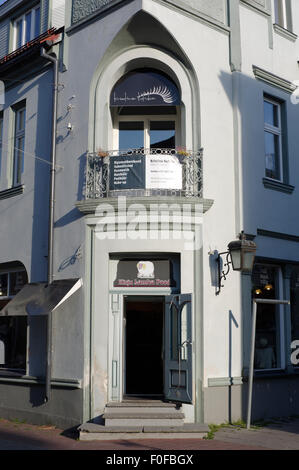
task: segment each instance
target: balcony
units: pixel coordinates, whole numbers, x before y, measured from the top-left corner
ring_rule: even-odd
[[[133,197],[131,198],[157,197],[202,198],[202,149],[195,151],[190,151],[175,149],[164,149],[153,148],[149,149],[131,149],[124,152],[114,151],[91,153],[87,154],[84,195],[86,201],[91,200],[98,200],[104,198],[116,198],[120,196]]]

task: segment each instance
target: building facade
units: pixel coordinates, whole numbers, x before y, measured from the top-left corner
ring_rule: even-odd
[[[299,337],[298,287],[299,283],[299,224],[296,216],[299,166],[297,161],[299,108],[297,95],[299,6],[295,0],[98,0],[6,1],[0,7],[0,78],[5,88],[5,99],[0,108],[0,144],[1,166],[0,186],[1,226],[0,273],[0,415],[68,427],[101,417],[107,403],[124,401],[130,398],[164,400],[180,404],[187,423],[218,423],[246,418],[252,298],[292,300],[290,305],[262,305],[257,310],[253,419],[298,414],[296,341]],[[252,272],[228,271],[227,245],[242,233],[258,247]]]

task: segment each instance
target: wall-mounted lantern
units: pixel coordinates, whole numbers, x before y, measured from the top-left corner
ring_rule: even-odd
[[[221,283],[222,279],[226,280],[226,276],[227,276],[230,270],[230,265],[232,265],[232,269],[236,271],[245,272],[251,272],[253,268],[253,265],[256,252],[256,245],[252,240],[247,240],[243,230],[239,236],[239,240],[233,241],[228,244],[228,251],[224,252],[218,254],[216,261],[218,266],[218,289],[216,295],[220,293],[222,285]],[[226,262],[223,266],[224,269],[222,271],[222,255],[226,255]]]

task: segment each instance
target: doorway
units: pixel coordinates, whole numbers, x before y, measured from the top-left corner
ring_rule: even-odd
[[[161,399],[163,396],[163,350],[164,306],[164,298],[160,297],[129,296],[125,298],[124,309],[125,328],[124,329],[124,394],[126,397],[153,398]]]

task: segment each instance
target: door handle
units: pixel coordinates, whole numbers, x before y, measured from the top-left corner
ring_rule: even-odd
[[[192,341],[190,340],[185,340],[184,342],[180,344],[180,347],[184,347],[186,343],[187,344],[192,345]]]

